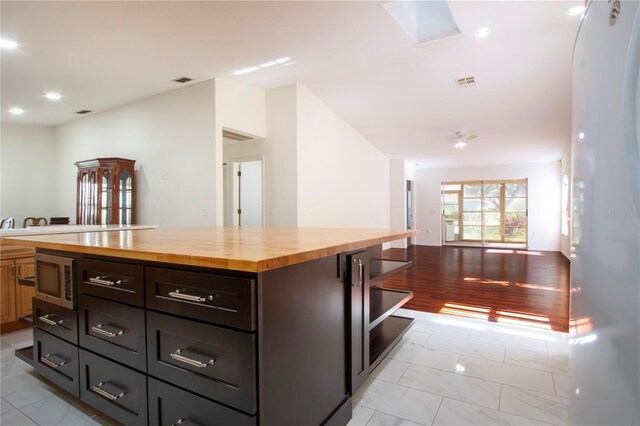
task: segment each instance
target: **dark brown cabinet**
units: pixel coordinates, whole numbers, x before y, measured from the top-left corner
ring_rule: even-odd
[[[84,225],[105,225],[109,224],[130,225],[136,223],[135,212],[135,203],[134,160],[114,157],[110,158],[98,158],[74,163],[78,167],[77,182],[77,216],[76,223]]]
[[[351,299],[351,312],[350,318],[351,324],[351,395],[364,383],[369,374],[369,295],[368,282],[369,260],[368,251],[363,251],[349,255],[346,258],[347,283],[350,287]]]

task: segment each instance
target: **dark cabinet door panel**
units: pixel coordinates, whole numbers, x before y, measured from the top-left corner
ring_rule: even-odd
[[[146,373],[146,346],[145,311],[142,309],[84,295],[79,298],[80,327],[80,346],[137,369]]]
[[[148,381],[149,403],[149,425],[172,426],[176,424],[210,426],[254,426],[258,423],[256,416],[250,416],[207,399],[150,377]]]
[[[78,311],[72,310],[37,299],[33,297],[33,324],[37,327],[65,340],[77,345],[78,341]]]
[[[87,259],[80,258],[77,266],[78,274],[78,282],[79,294],[87,294],[128,304],[143,307],[144,305],[144,267],[141,265],[134,265],[123,263],[99,260]]]
[[[146,376],[128,368],[82,349],[80,349],[80,397],[83,401],[125,425],[147,425],[147,381]]]
[[[34,367],[36,372],[77,397],[79,396],[79,377],[78,348],[67,342],[37,328],[34,328]]]
[[[156,310],[250,331],[255,330],[255,280],[210,274],[161,268],[146,268],[146,281],[147,307]]]
[[[351,383],[350,390],[352,396],[359,389],[368,377],[369,373],[369,323],[370,307],[368,282],[369,278],[369,255],[368,251],[357,252],[346,256],[346,284],[349,290],[351,297],[348,308],[350,312],[351,372]]]
[[[255,335],[248,333],[230,330],[210,325],[147,311],[148,367],[149,374],[189,390],[251,414],[256,413],[256,378]]]

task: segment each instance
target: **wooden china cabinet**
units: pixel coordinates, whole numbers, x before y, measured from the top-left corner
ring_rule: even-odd
[[[135,197],[134,168],[135,160],[111,157],[112,158],[99,158],[76,162],[75,164],[78,168],[77,183],[77,216],[76,223],[84,225],[104,225],[111,224],[126,225],[135,224]]]

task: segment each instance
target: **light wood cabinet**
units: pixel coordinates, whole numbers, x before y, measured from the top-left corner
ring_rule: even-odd
[[[34,250],[31,248],[15,246],[2,246],[0,254],[0,331],[4,333],[26,327],[25,325],[19,322],[19,318],[27,316],[32,314],[32,298],[36,292],[34,287],[19,285],[17,281],[21,278],[31,277],[35,274],[34,265]]]
[[[16,277],[15,260],[1,260],[1,273],[0,277],[1,281],[0,286],[0,321],[2,324],[18,320],[17,319],[16,312],[16,298],[15,294],[16,288]]]
[[[16,285],[16,313],[18,318],[30,315],[32,314],[32,299],[35,294],[35,288],[21,285]],[[16,264],[17,278],[27,277],[31,277],[35,275],[35,267],[33,258],[16,259]]]

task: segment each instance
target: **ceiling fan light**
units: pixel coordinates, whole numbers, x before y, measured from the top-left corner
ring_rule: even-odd
[[[460,140],[456,142],[454,146],[456,147],[454,148],[460,149],[464,148],[467,145],[465,141]]]

